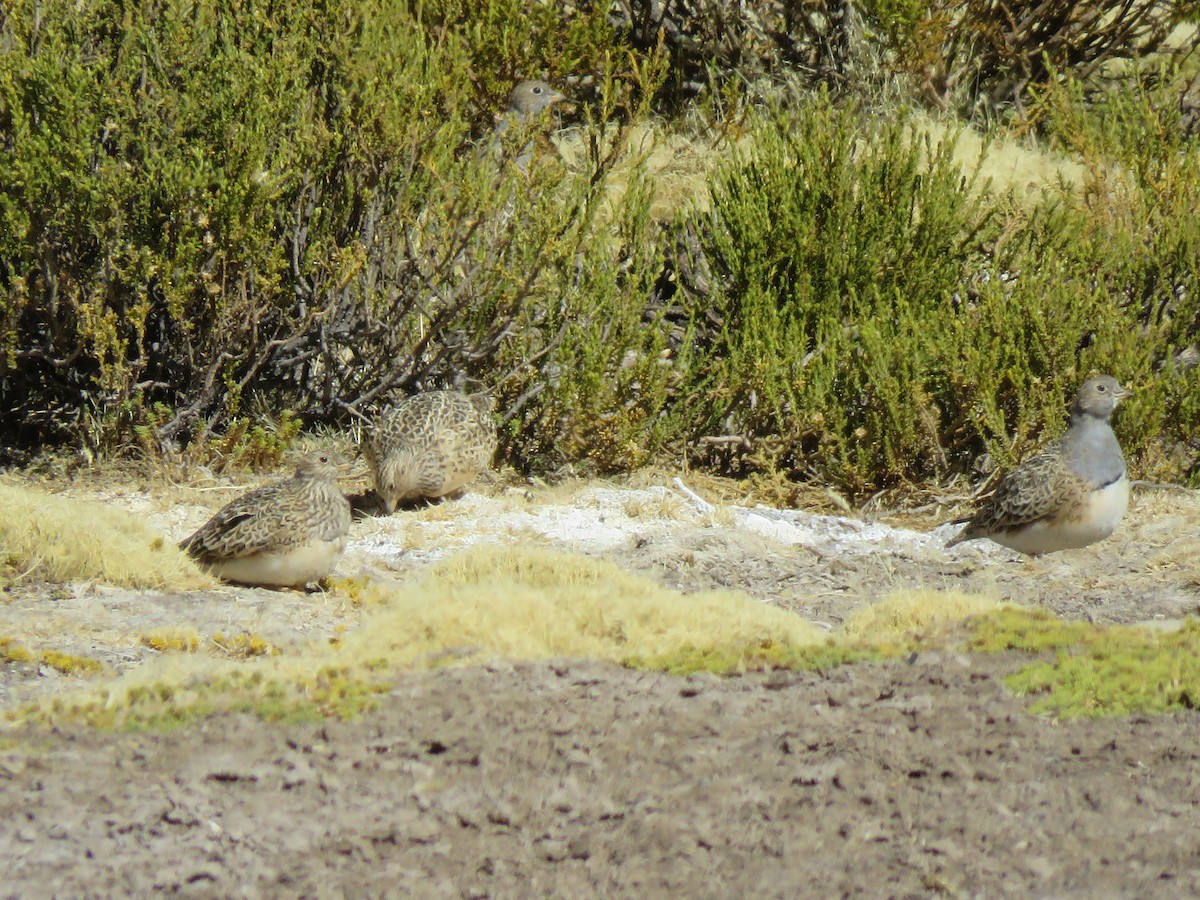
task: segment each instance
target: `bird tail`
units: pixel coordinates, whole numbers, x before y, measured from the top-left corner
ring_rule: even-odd
[[[974,538],[976,536],[971,533],[969,528],[963,528],[961,531],[945,543],[944,548],[947,549],[961,543]],[[956,521],[951,524],[962,524],[962,522]]]

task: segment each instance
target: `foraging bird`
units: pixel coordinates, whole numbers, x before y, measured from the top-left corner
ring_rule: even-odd
[[[497,445],[496,428],[492,419],[493,399],[485,394],[468,395],[455,391],[433,391],[411,396],[395,408],[384,412],[375,420],[363,449],[371,468],[377,493],[387,513],[391,514],[401,502],[442,497],[460,490],[490,464]]]
[[[541,80],[529,80],[519,84],[513,89],[505,112],[497,118],[497,123],[493,131],[492,146],[494,150],[498,148],[502,137],[510,128],[527,129],[547,110],[559,103],[567,101],[567,97]],[[534,148],[534,141],[530,140],[522,149],[515,159],[515,165],[524,172],[533,158]]]
[[[1127,510],[1129,495],[1129,480],[1122,452],[1109,420],[1119,402],[1133,394],[1110,375],[1090,379],[1081,386],[1071,406],[1068,431],[1056,442],[1041,450],[1004,476],[993,493],[971,517],[955,521],[967,526],[945,545],[949,547],[967,540],[986,538],[1016,551],[1030,555],[1084,547],[1110,536]]]
[[[325,452],[315,452],[301,459],[292,478],[257,488],[232,500],[197,531],[178,546],[220,579],[244,584],[300,588],[329,576],[343,553],[351,523],[350,505],[336,484],[341,457]]]

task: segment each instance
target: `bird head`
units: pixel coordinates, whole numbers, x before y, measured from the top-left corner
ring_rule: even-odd
[[[1109,417],[1120,401],[1133,395],[1132,391],[1124,387],[1112,376],[1104,375],[1087,380],[1080,388],[1072,405],[1072,415],[1082,414],[1105,418]]]
[[[540,80],[530,80],[519,83],[512,91],[505,114],[514,117],[521,121],[531,121],[546,110],[559,103],[566,102],[568,98],[545,82]]]

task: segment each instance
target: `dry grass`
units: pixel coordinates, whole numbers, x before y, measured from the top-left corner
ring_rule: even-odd
[[[630,496],[623,505],[624,513],[631,518],[650,518],[680,521],[691,518],[694,514],[691,508],[682,497],[664,489],[660,489],[649,496],[639,494]]]
[[[858,609],[847,618],[839,632],[845,638],[873,642],[902,637],[908,635],[928,636],[931,632],[937,633],[960,623],[969,617],[993,611],[1008,605],[982,596],[950,591],[919,590],[897,592],[880,602]]]
[[[1145,566],[1148,572],[1176,572],[1189,584],[1200,585],[1200,536],[1197,532],[1197,524],[1200,520],[1200,492],[1169,486],[1163,489],[1141,488],[1136,490],[1131,506],[1131,514],[1121,528],[1136,532],[1136,539],[1146,546]]]
[[[279,657],[240,646],[226,658],[191,651],[188,634],[153,634],[168,652],[117,678],[44,701],[10,716],[54,721],[67,718],[111,726],[180,722],[221,709],[261,710],[266,715],[307,711],[354,713],[397,672],[408,669],[514,660],[581,658],[618,662],[671,658],[756,659],[765,647],[781,657],[829,646],[830,635],[798,616],[729,590],[684,595],[604,561],[530,546],[476,547],[443,562],[412,583],[356,583],[357,605],[366,610],[361,625],[329,643],[317,643]],[[928,593],[896,596],[854,618],[832,641],[860,647],[872,641],[887,643],[900,634],[958,620],[996,605],[963,595]]]
[[[668,222],[682,209],[706,211],[709,201],[709,178],[715,166],[730,155],[731,145],[667,131],[661,123],[648,121],[633,125],[624,135],[625,143],[606,182],[606,196],[610,209],[617,208],[638,168],[642,166],[653,191],[649,215],[655,222]],[[581,129],[567,129],[554,136],[555,147],[568,168],[578,172],[587,171],[590,149],[587,137]],[[609,152],[619,132],[614,126],[601,139],[604,152]]]
[[[191,653],[198,652],[201,648],[203,641],[201,637],[193,628],[171,628],[169,629],[159,629],[148,632],[139,633],[137,637],[140,644],[162,653]]]
[[[188,589],[210,587],[216,584],[170,542],[135,515],[115,507],[43,492],[7,479],[0,481],[0,564],[9,583],[27,579],[55,582],[95,581],[123,587]]]
[[[764,605],[743,594],[724,590],[683,595],[642,577],[631,575],[614,564],[565,553],[526,547],[479,547],[439,564],[415,588],[403,590],[384,609],[365,620],[362,628],[348,635],[343,645],[352,658],[383,657],[406,666],[469,648],[485,658],[538,659],[572,657],[617,661],[694,646],[735,647],[769,641],[786,646],[801,646],[821,640],[825,633],[793,614]]]
[[[1035,197],[1044,189],[1081,186],[1087,181],[1088,168],[1078,159],[1031,144],[1029,140],[1000,135],[988,138],[969,127],[949,126],[934,118],[922,113],[914,118],[913,131],[919,138],[927,135],[934,145],[952,136],[957,135],[954,158],[965,171],[973,171],[976,165],[980,166],[980,184],[989,179],[994,190],[1003,191],[1011,189],[1018,197]]]
[[[609,209],[617,208],[635,173],[641,167],[653,192],[649,215],[657,222],[669,222],[681,211],[704,213],[710,205],[709,183],[715,168],[754,145],[750,133],[734,142],[670,132],[660,123],[649,121],[632,126],[624,135],[625,144],[605,184]],[[980,166],[981,185],[988,179],[996,191],[1013,190],[1017,197],[1035,197],[1042,189],[1073,188],[1086,183],[1087,167],[1079,160],[1035,144],[1029,139],[1003,135],[987,137],[968,127],[951,126],[925,113],[913,114],[913,139],[924,140],[927,135],[935,146],[953,134],[957,136],[954,157],[967,173]],[[554,144],[566,167],[580,173],[588,168],[589,143],[582,129],[567,129],[555,135]],[[602,144],[606,153],[619,132],[614,126],[602,137]]]

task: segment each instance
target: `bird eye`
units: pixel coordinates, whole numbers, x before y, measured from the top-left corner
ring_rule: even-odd
[[[1101,392],[1105,392],[1107,389],[1106,385],[1101,384],[1097,386],[1097,390]]]
[[[534,94],[540,94],[544,91],[543,90],[540,86],[535,86],[532,90]]]

